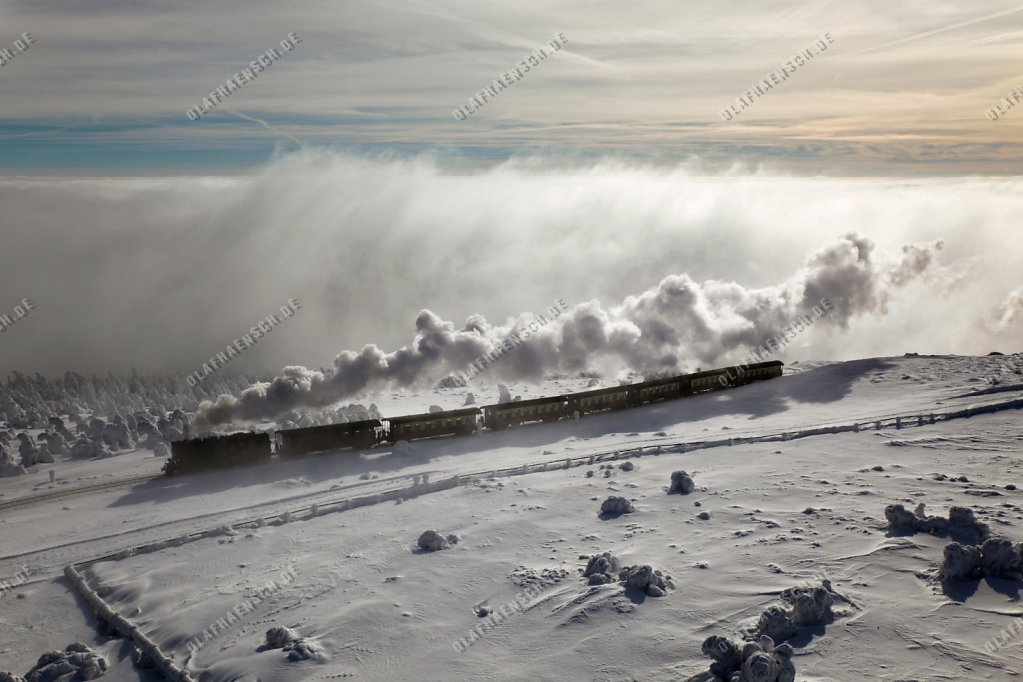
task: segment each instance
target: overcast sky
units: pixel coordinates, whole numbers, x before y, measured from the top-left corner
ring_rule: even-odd
[[[1023,83],[1018,50],[1023,31],[1023,5],[1005,2],[830,0],[817,2],[648,0],[641,2],[523,0],[519,2],[306,0],[286,4],[259,0],[179,0],[174,2],[6,0],[0,3],[0,47],[11,48],[24,31],[37,41],[0,69],[0,171],[15,174],[247,173],[273,153],[306,145],[401,155],[428,150],[449,165],[486,163],[525,153],[587,159],[608,154],[670,163],[694,157],[711,166],[763,163],[826,174],[1016,174],[1022,150],[1023,106],[992,122],[983,113]],[[199,121],[188,120],[184,111],[293,31],[303,42]],[[560,32],[569,42],[464,122],[454,119],[451,111]],[[718,111],[827,32],[835,42],[731,122],[722,121]]]

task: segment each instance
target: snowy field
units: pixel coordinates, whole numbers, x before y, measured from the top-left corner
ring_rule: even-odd
[[[0,509],[0,579],[21,583],[0,592],[0,669],[24,675],[43,653],[81,640],[106,657],[111,667],[104,680],[157,680],[160,675],[134,666],[127,641],[106,635],[61,572],[73,563],[96,592],[197,680],[420,680],[699,680],[710,663],[700,646],[711,634],[738,638],[785,589],[829,581],[836,597],[833,622],[804,628],[789,639],[799,680],[1004,680],[1023,670],[1023,635],[998,638],[1019,620],[1022,582],[992,577],[945,589],[935,577],[949,536],[887,532],[884,508],[896,503],[944,517],[952,506],[970,507],[996,536],[1023,541],[1023,423],[1018,409],[919,425],[917,417],[1023,398],[1020,375],[1000,376],[1006,357],[889,357],[791,366],[786,377],[725,392],[571,421],[463,438],[417,442],[400,453],[381,449],[166,480],[148,480]],[[143,449],[104,459],[42,465],[28,475],[0,480],[0,504],[61,490],[160,473],[163,459]],[[611,551],[625,566],[650,564],[674,583],[663,597],[648,597],[614,583],[590,587],[581,574],[590,556]],[[456,388],[374,399],[384,416],[462,406],[467,389]],[[281,648],[262,648],[265,632],[276,625],[293,629],[311,647],[309,660],[292,661]],[[459,536],[458,543],[436,553],[416,551],[416,539],[427,528]],[[510,388],[525,399],[580,389],[585,379]],[[857,423],[861,430],[749,443],[758,438]],[[636,509],[616,517],[597,514],[609,495],[627,497]],[[686,470],[697,486],[689,495],[667,493],[671,473]],[[496,391],[474,390],[478,405],[496,400]],[[900,430],[891,424],[896,416],[911,417]],[[479,614],[496,609],[499,623]],[[712,447],[679,446],[712,441]]]

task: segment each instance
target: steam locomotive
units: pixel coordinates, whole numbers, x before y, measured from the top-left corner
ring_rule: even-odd
[[[563,395],[453,410],[395,417],[382,421],[377,419],[277,431],[273,433],[243,433],[177,441],[171,445],[172,454],[163,470],[167,476],[263,463],[269,461],[275,454],[282,459],[292,459],[341,450],[357,451],[398,442],[452,436],[469,435],[481,430],[495,431],[518,427],[526,424],[552,422],[735,387],[781,376],[783,363],[778,360],[736,367],[730,367]]]

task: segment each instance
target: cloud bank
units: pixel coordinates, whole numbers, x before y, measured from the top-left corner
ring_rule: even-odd
[[[428,309],[440,320],[462,321],[480,313],[498,329],[526,311],[538,313],[559,298],[571,305],[576,337],[559,347],[556,366],[573,369],[572,359],[583,355],[606,371],[649,365],[679,335],[679,362],[705,362],[717,346],[732,348],[757,336],[750,322],[771,330],[796,309],[800,294],[783,287],[805,268],[810,301],[832,293],[858,276],[868,277],[849,301],[850,309],[888,313],[848,315],[842,334],[808,333],[792,344],[782,359],[808,357],[839,359],[901,353],[1018,351],[1023,330],[1009,294],[1023,284],[1023,236],[1016,227],[1023,208],[1023,182],[1016,178],[926,179],[831,179],[769,176],[749,170],[711,177],[690,166],[658,167],[606,160],[576,165],[524,158],[472,173],[424,159],[367,158],[322,151],[284,155],[252,176],[225,178],[0,179],[4,224],[0,255],[0,308],[9,310],[27,296],[37,308],[0,336],[0,374],[15,370],[48,374],[137,370],[183,377],[290,297],[302,301],[304,312],[231,362],[238,371],[276,371],[292,364],[331,371],[340,349],[399,349],[421,332],[430,344],[444,325],[419,313]],[[703,323],[699,308],[678,307],[670,332],[653,325],[659,298],[702,296],[693,306],[710,305],[713,335],[688,337],[690,326]],[[783,296],[785,305],[764,304],[764,313],[717,320],[720,299]],[[608,340],[595,345],[577,308],[597,299],[608,318]],[[851,232],[868,239],[870,268],[886,267],[885,287],[874,286],[854,241],[834,241]],[[472,337],[464,362],[471,362],[488,345]],[[448,365],[463,362],[462,356],[446,349]],[[943,239],[941,254],[927,245]]]

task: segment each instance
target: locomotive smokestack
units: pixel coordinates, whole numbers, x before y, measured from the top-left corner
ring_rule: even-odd
[[[236,397],[226,395],[200,405],[196,423],[202,430],[230,423],[266,420],[298,408],[324,408],[351,397],[397,387],[429,386],[452,374],[471,378],[477,375],[500,381],[540,381],[547,373],[627,370],[647,374],[678,371],[689,366],[711,366],[724,357],[757,351],[800,321],[820,318],[817,324],[844,330],[854,316],[884,313],[892,292],[930,269],[942,242],[904,246],[901,258],[878,258],[871,240],[853,233],[811,255],[802,269],[780,285],[750,290],[736,283],[712,280],[697,282],[685,274],[667,276],[656,286],[609,308],[594,300],[569,308],[559,303],[537,319],[527,315],[495,327],[476,314],[459,326],[425,309],[416,319],[413,344],[387,354],[375,345],[337,355],[327,373],[291,365],[271,382],[255,384]],[[829,303],[827,315],[818,315],[823,300]]]

